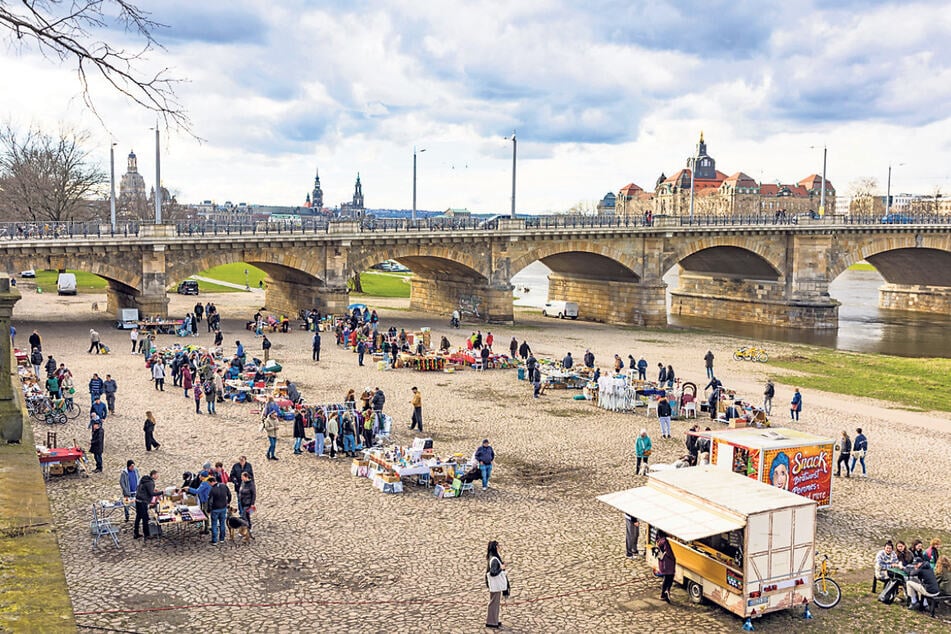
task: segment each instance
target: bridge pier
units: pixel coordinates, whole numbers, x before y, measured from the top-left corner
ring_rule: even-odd
[[[885,283],[879,290],[879,306],[883,309],[944,314],[951,312],[951,287],[924,285],[909,285],[891,284]]]
[[[276,280],[268,278],[264,305],[271,311],[283,313],[291,318],[296,318],[298,311],[303,309],[318,308],[322,314],[346,314],[349,303],[349,290],[345,287],[316,286],[310,282],[301,282],[289,280]]]
[[[19,382],[13,373],[13,354],[10,346],[1,346],[0,351],[0,441],[7,443],[19,443],[22,438],[24,426],[23,421],[24,408],[17,399],[15,390],[19,390]],[[10,321],[14,305],[21,297],[20,293],[15,287],[11,287],[9,275],[0,274],[0,330],[5,341],[9,344]],[[12,381],[16,381],[17,386],[15,389]],[[28,443],[33,443],[31,438]]]
[[[514,322],[512,285],[473,284],[473,280],[421,278],[415,275],[411,283],[410,307],[414,310],[448,316],[455,310],[459,309],[468,318],[473,318],[491,323],[510,324]]]
[[[655,327],[665,327],[667,323],[666,302],[666,284],[662,282],[654,283],[601,280],[553,272],[549,277],[549,300],[558,300],[576,302],[579,307],[579,319],[621,325],[629,325]]]
[[[681,271],[679,288],[672,290],[671,315],[742,322],[789,328],[818,329],[836,329],[838,324],[838,302],[828,297],[788,298],[784,282],[780,280],[754,280],[698,274]]]

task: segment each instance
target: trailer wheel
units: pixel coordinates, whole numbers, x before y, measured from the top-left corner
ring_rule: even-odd
[[[703,593],[702,586],[698,583],[692,580],[687,580],[686,585],[686,591],[692,603],[697,604],[701,604],[703,601]]]

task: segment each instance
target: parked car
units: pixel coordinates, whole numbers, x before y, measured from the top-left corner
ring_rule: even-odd
[[[58,295],[77,295],[77,282],[75,274],[71,273],[59,273],[57,281],[57,291]]]
[[[36,273],[34,269],[30,269],[22,271],[21,270],[20,277],[23,278],[34,278],[36,277]]]
[[[184,295],[199,295],[199,289],[198,282],[194,280],[185,280],[178,285],[177,293]]]
[[[913,217],[904,214],[896,213],[890,213],[882,217],[881,223],[886,224],[910,224],[915,221]]]
[[[578,318],[579,310],[577,303],[558,300],[554,300],[546,303],[542,311],[542,315],[548,317],[556,317],[560,319],[569,318],[574,320]]]

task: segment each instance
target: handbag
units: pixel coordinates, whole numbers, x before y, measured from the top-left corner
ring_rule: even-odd
[[[504,592],[509,587],[506,571],[502,570],[498,575],[494,576],[486,572],[488,586],[489,592]]]

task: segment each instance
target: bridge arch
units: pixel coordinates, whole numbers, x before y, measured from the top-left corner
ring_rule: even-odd
[[[311,254],[303,249],[263,249],[210,250],[190,254],[186,253],[177,258],[174,253],[170,253],[166,270],[166,279],[171,286],[187,278],[214,267],[241,262],[245,262],[261,269],[274,281],[291,281],[298,284],[309,284],[316,287],[324,286],[323,273],[318,265],[319,259],[316,254]]]
[[[490,258],[491,246],[486,244],[481,250],[470,248],[454,248],[442,245],[403,245],[395,244],[357,250],[351,254],[349,264],[349,277],[360,273],[381,262],[388,260],[395,260],[411,269],[418,277],[426,279],[447,279],[470,280],[475,283],[487,283],[490,278],[488,262]],[[481,257],[475,256],[478,250]]]
[[[854,264],[864,260],[875,266],[887,283],[905,285],[921,285],[951,287],[951,236],[932,235],[909,232],[904,234],[876,235],[863,240],[850,241],[835,251],[835,256],[830,259],[828,277],[831,282]]]
[[[612,247],[589,241],[567,240],[534,245],[511,261],[507,279],[518,273],[535,261],[540,261],[552,270],[553,274],[575,277],[592,277],[604,281],[627,282],[639,282],[641,277],[637,270],[637,265],[631,257]]]
[[[777,280],[783,277],[784,263],[784,253],[779,253],[773,241],[765,240],[757,240],[748,236],[721,236],[714,238],[708,237],[685,242],[664,258],[662,267],[664,271],[668,271],[678,264],[686,272],[704,275],[718,275],[736,278],[771,280]]]

